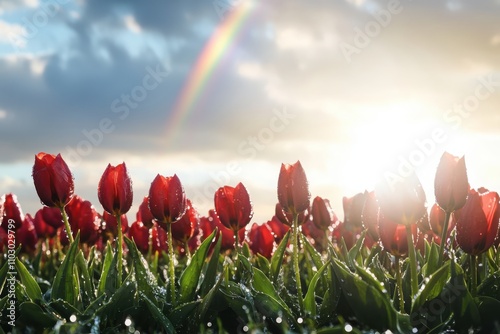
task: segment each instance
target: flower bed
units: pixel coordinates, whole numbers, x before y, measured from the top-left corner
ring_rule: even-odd
[[[186,197],[179,177],[158,175],[152,182],[148,196],[144,197],[132,224],[127,217],[133,200],[132,184],[125,163],[107,167],[98,185],[98,198],[105,212],[101,215],[91,203],[74,194],[72,174],[61,156],[40,153],[34,158],[33,177],[36,190],[44,206],[34,216],[24,215],[14,194],[5,194],[0,201],[1,228],[0,293],[1,326],[4,332],[111,333],[161,332],[174,333],[314,332],[319,333],[369,332],[434,333],[449,331],[494,333],[500,331],[500,309],[499,194],[482,188],[469,189],[464,159],[444,154],[438,167],[435,182],[436,203],[428,211],[422,186],[414,174],[382,185],[375,190],[344,199],[344,219],[340,222],[327,199],[317,196],[311,201],[306,174],[300,163],[282,165],[278,180],[276,213],[267,223],[249,225],[253,215],[250,197],[244,184],[219,187],[214,196],[214,210],[201,217]]]

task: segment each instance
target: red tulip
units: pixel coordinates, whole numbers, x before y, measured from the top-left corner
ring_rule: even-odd
[[[33,220],[37,235],[40,238],[50,238],[55,236],[57,232],[57,229],[53,227],[46,222],[43,217],[43,209],[41,209],[37,211]],[[61,214],[59,209],[54,209],[56,210]],[[43,207],[46,208],[50,208],[48,207]]]
[[[443,228],[444,228],[445,212],[436,202],[431,208],[429,218],[430,227],[436,235],[441,236]],[[451,215],[450,220],[448,227],[447,235],[450,236],[451,232],[455,226],[454,218]]]
[[[328,240],[327,234],[326,234],[325,230],[318,228],[311,218],[301,225],[301,229],[303,234],[307,237],[309,241],[317,250],[321,252],[326,249]]]
[[[338,244],[342,237],[346,245],[347,249],[351,249],[355,244],[359,238],[363,228],[353,225],[349,224],[345,224],[344,222],[340,222],[334,229],[332,233],[332,237],[334,241]]]
[[[209,217],[202,217],[200,220],[200,228],[203,232],[203,236],[201,237],[201,241],[205,240],[215,229],[217,227],[222,235],[221,250],[224,251],[230,249],[234,249],[235,240],[234,237],[234,232],[223,225],[214,211],[215,210],[209,210]],[[238,231],[238,236],[240,243],[243,243],[245,236],[245,228],[243,228]],[[218,234],[217,238],[220,236]]]
[[[71,229],[75,236],[79,230],[80,232],[80,242],[83,243],[93,244],[99,237],[100,231],[100,218],[89,200],[85,200],[78,196],[74,196],[73,200],[66,206],[66,210]]]
[[[440,207],[447,212],[452,212],[463,207],[465,205],[469,189],[469,186],[464,157],[460,158],[452,155],[447,152],[444,152],[439,163],[436,174],[434,183],[436,200]]]
[[[59,153],[57,156],[41,152],[36,155],[32,174],[36,191],[42,203],[47,206],[62,208],[70,201],[73,195],[74,189],[73,177],[69,168]]]
[[[115,216],[124,214],[128,212],[132,204],[133,199],[132,182],[127,171],[125,163],[121,163],[115,167],[110,164],[109,163],[99,182],[98,189],[98,198],[105,211]]]
[[[398,223],[385,216],[381,214],[379,222],[379,231],[380,239],[385,250],[389,252],[395,256],[406,256],[408,253],[408,242],[407,237],[406,226]],[[413,240],[417,239],[417,224],[411,224],[411,228],[413,236]]]
[[[274,238],[270,229],[267,224],[259,225],[254,223],[251,228],[248,236],[249,240],[249,244],[250,248],[254,254],[260,254],[267,258],[271,258],[274,245]]]
[[[379,234],[378,230],[379,220],[380,208],[377,201],[376,196],[374,191],[371,192],[366,192],[365,195],[366,200],[362,212],[362,220],[363,224],[367,230],[367,235],[374,241],[379,241]]]
[[[152,243],[152,248],[153,252],[157,252],[161,254],[163,252],[167,252],[168,250],[168,237],[166,231],[155,222],[152,228],[151,227]]]
[[[191,201],[187,198],[186,205],[187,203],[187,208],[184,215],[179,219],[179,221],[171,226],[172,236],[174,239],[183,243],[187,242],[193,235],[195,226],[197,226],[199,218],[198,219],[198,214],[192,205]]]
[[[273,216],[271,220],[270,220],[266,223],[270,228],[274,236],[275,240],[276,243],[279,244],[283,238],[290,228],[289,226],[284,224],[275,216]]]
[[[292,165],[282,163],[278,180],[278,200],[282,207],[284,212],[295,214],[301,213],[309,208],[310,204],[310,196],[308,183],[305,172],[300,163],[299,161]]]
[[[21,207],[17,199],[17,196],[11,193],[3,195],[0,199],[0,205],[3,209],[3,214],[1,222],[1,227],[6,231],[8,231],[8,225],[13,223],[15,230],[21,228],[24,218]]]
[[[324,199],[318,196],[314,198],[312,206],[312,220],[315,226],[320,229],[324,231],[328,230],[331,226],[337,224],[338,219],[332,208],[328,199]]]
[[[238,183],[236,187],[225,186],[218,189],[216,192],[214,197],[215,209],[217,215],[224,226],[234,231],[237,231],[246,226],[250,221],[253,215],[252,206],[247,190],[242,183]]]
[[[0,228],[0,254],[2,254],[4,250],[4,246],[6,249],[8,246],[8,235],[7,231],[2,228]]]
[[[186,198],[184,190],[180,181],[177,175],[170,177],[165,177],[158,174],[151,184],[149,195],[149,207],[154,218],[161,223],[175,223],[183,216],[186,210]]]
[[[141,221],[135,221],[130,227],[128,231],[128,234],[131,239],[133,239],[139,250],[144,253],[147,253],[149,248],[149,235],[150,231],[148,227],[144,225]]]
[[[136,215],[136,220],[142,222],[146,227],[150,228],[153,226],[153,222],[154,218],[149,208],[149,197],[145,196],[139,207],[138,211]]]
[[[112,215],[105,211],[102,216],[102,230],[110,234],[114,237],[116,237],[118,233],[118,223],[116,217]],[[122,233],[126,233],[128,229],[128,220],[127,216],[125,214],[121,215],[121,221]]]
[[[354,196],[349,198],[347,197],[343,197],[344,222],[344,223],[352,226],[361,227],[362,225],[362,211],[366,201],[364,193],[359,193]]]
[[[376,192],[378,201],[380,206],[381,212],[385,217],[399,224],[408,225],[415,224],[425,215],[427,211],[425,206],[426,202],[425,194],[421,184],[416,175],[413,174],[402,179],[394,184],[381,184],[379,188]]]
[[[423,231],[419,230],[418,233],[416,244],[416,248],[420,251],[423,256],[425,252],[425,241],[426,239],[428,243],[434,242],[438,244],[442,243],[440,237],[431,230],[427,231]]]
[[[38,238],[33,220],[30,214],[26,214],[22,226],[16,232],[16,246],[22,245],[21,249],[23,252],[32,253],[35,251],[37,242],[38,242]]]
[[[44,207],[41,209],[42,213],[42,217],[45,222],[46,223],[56,229],[60,228],[60,227],[64,226],[63,218],[62,217],[61,210],[57,208],[53,207]]]
[[[293,214],[284,211],[280,203],[277,203],[275,207],[275,217],[283,224],[287,226],[291,227],[293,223]],[[298,225],[302,225],[304,223],[309,220],[310,216],[309,210],[301,211],[298,215]]]
[[[467,200],[463,208],[456,212],[457,216],[456,226],[457,230],[456,238],[459,246],[465,252],[472,255],[478,255],[488,250],[493,244],[498,232],[500,215],[499,196],[497,192],[489,192],[479,193],[472,189],[469,192]]]

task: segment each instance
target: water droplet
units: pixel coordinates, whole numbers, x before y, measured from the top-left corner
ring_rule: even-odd
[[[69,320],[71,321],[69,322],[76,322],[77,320],[77,319],[76,315],[72,314],[74,315],[71,315]]]
[[[418,328],[414,327],[412,330],[413,333],[417,333],[418,332]]]
[[[245,325],[242,329],[244,332],[248,332],[249,328],[249,327]]]
[[[276,323],[280,324],[282,322],[282,318],[281,317],[277,317],[276,319]]]
[[[345,332],[349,333],[350,332],[354,329],[353,328],[350,324],[346,324],[344,328]]]
[[[132,325],[132,320],[128,317],[127,317],[124,322],[125,326],[128,327]]]
[[[207,325],[207,327],[212,327],[212,323],[210,322],[208,322]]]
[[[297,321],[298,324],[302,324],[303,322],[303,320],[300,316],[297,320]]]

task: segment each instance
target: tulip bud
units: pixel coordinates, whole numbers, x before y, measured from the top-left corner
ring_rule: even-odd
[[[174,239],[183,243],[187,242],[193,235],[195,226],[197,226],[199,218],[198,219],[198,214],[192,205],[191,201],[187,198],[186,205],[186,210],[183,216],[179,220],[179,221],[171,226],[172,236]]]
[[[300,163],[299,161],[292,165],[282,163],[278,180],[278,199],[284,211],[287,213],[297,214],[309,209],[310,203],[310,196],[308,183],[305,172]]]
[[[74,189],[73,177],[66,163],[62,158],[60,154],[56,156],[41,152],[36,155],[32,175],[36,191],[42,203],[47,206],[62,208],[70,201],[73,195]]]
[[[469,188],[468,179],[466,169],[465,161],[464,157],[459,158],[448,153],[444,152],[439,163],[436,174],[434,183],[436,200],[440,207],[447,212],[452,212],[463,207],[466,201]]]
[[[380,239],[385,250],[389,252],[395,256],[406,256],[408,253],[408,242],[407,237],[406,226],[398,223],[385,216],[381,213],[379,223],[379,231]],[[412,223],[411,228],[413,236],[413,240],[417,240],[417,225]]]
[[[115,216],[124,214],[128,212],[132,204],[133,199],[132,182],[128,174],[125,162],[116,166],[108,165],[101,178],[98,187],[98,198],[105,211]]]
[[[24,219],[24,215],[20,205],[15,194],[10,193],[3,195],[0,199],[0,205],[3,209],[3,214],[0,218],[1,226],[6,232],[8,230],[8,226],[13,220],[14,224],[14,228],[17,230],[22,226]]]
[[[130,227],[128,231],[129,238],[133,239],[139,250],[143,253],[147,253],[149,248],[149,235],[150,231],[148,227],[147,227],[140,221],[135,221]]]
[[[498,233],[500,215],[499,196],[497,192],[489,192],[479,193],[471,188],[465,204],[457,213],[456,227],[457,231],[456,239],[461,249],[465,252],[472,255],[478,255],[488,250],[493,244]]]
[[[138,211],[136,214],[136,220],[142,222],[146,227],[150,228],[153,226],[153,222],[154,218],[149,208],[149,200],[147,196],[145,196],[139,207]]]
[[[328,199],[324,199],[318,196],[314,198],[312,206],[312,220],[315,226],[320,229],[324,231],[328,230],[332,225],[338,224],[338,219],[332,208]]]
[[[234,231],[237,231],[246,226],[250,221],[253,215],[252,206],[247,190],[241,182],[235,187],[225,186],[218,189],[215,194],[214,198],[215,210],[217,215],[224,226]]]
[[[161,223],[175,223],[183,216],[186,210],[186,198],[184,190],[180,181],[177,175],[170,177],[165,177],[158,174],[151,184],[149,195],[149,206],[151,213],[156,220]]]
[[[250,248],[254,254],[260,254],[267,258],[271,258],[274,245],[274,238],[269,227],[265,224],[259,225],[254,223],[251,228],[248,236],[249,240],[249,244]]]

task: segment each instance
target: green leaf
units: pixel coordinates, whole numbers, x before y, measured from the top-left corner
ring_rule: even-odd
[[[132,258],[135,274],[135,280],[136,278],[138,292],[144,294],[151,301],[158,305],[157,294],[158,296],[158,284],[156,278],[150,270],[148,265],[146,261],[142,255],[137,248],[136,244],[131,240],[126,237],[124,239],[126,243],[129,250],[129,253]]]
[[[257,267],[262,271],[269,277],[270,271],[270,264],[267,258],[258,253],[257,254]]]
[[[210,290],[214,285],[216,281],[217,271],[220,255],[220,249],[222,240],[222,236],[220,235],[213,250],[210,260],[208,264],[200,290],[201,297],[204,297]],[[218,231],[218,229],[215,230]]]
[[[20,312],[21,316],[27,325],[36,327],[41,328],[51,328],[58,322],[58,318],[51,314],[45,311],[38,305],[32,302],[25,302],[20,305]]]
[[[1,295],[7,279],[8,269],[8,261],[5,261],[0,270],[0,295]]]
[[[427,283],[425,283],[424,287],[419,289],[414,299],[412,307],[412,313],[416,312],[424,303],[438,297],[442,292],[445,285],[449,278],[450,274],[450,267],[448,263],[446,263],[429,277]]]
[[[156,321],[162,326],[166,333],[176,333],[174,327],[170,321],[156,305],[156,304],[148,298],[145,294],[141,293],[139,293],[142,300],[144,300],[151,314]]]
[[[223,279],[222,275],[220,275],[220,277],[217,282],[201,301],[201,306],[200,304],[199,311],[198,320],[202,320],[209,309],[212,303],[214,297],[219,290],[219,288]]]
[[[271,259],[271,270],[270,274],[271,274],[270,278],[273,283],[276,283],[279,275],[280,270],[282,266],[283,259],[284,253],[287,247],[289,238],[290,236],[290,231],[288,231],[283,238],[280,243],[273,255]]]
[[[356,270],[361,279],[371,286],[378,289],[382,294],[388,294],[387,290],[376,277],[369,269],[365,269],[359,265],[355,264]]]
[[[481,325],[484,326],[492,325],[496,322],[498,325],[498,313],[500,309],[500,301],[490,297],[484,296],[479,297],[475,298],[478,308],[479,314],[480,312]],[[484,331],[493,333],[493,327],[490,331],[486,331],[484,327],[483,329]]]
[[[270,296],[264,293],[260,292],[256,292],[254,296],[254,301],[256,309],[265,316],[272,321],[276,323],[278,318],[282,319],[281,325],[288,323],[297,329],[299,327],[297,323],[291,313],[290,313],[288,308],[284,308],[281,302]]]
[[[498,271],[491,274],[484,279],[481,283],[478,288],[478,295],[487,296],[500,300],[500,271]]]
[[[70,246],[69,250],[65,258],[57,272],[53,284],[51,298],[54,300],[61,299],[76,307],[79,298],[79,280],[77,272],[74,267],[75,263],[75,257],[78,250],[79,238],[79,232],[74,241]]]
[[[312,261],[316,267],[317,270],[323,266],[323,262],[320,255],[317,250],[313,247],[305,236],[304,234],[300,233],[302,243],[307,251],[307,252],[311,257]]]
[[[117,257],[113,253],[112,248],[110,243],[108,241],[106,249],[105,255],[98,287],[98,291],[97,295],[99,296],[106,292],[110,295],[116,290],[117,286],[117,279],[116,281],[117,275],[116,265]],[[114,274],[110,272],[114,269]]]
[[[281,298],[276,291],[272,283],[263,272],[256,268],[254,268],[253,287],[256,291],[261,292],[273,299],[289,314],[291,315],[291,311],[286,304]]]
[[[344,264],[333,258],[333,266],[335,273],[339,280],[344,296],[352,310],[354,311],[358,320],[366,325],[378,330],[395,329],[397,324],[397,313],[392,305],[391,301],[387,295],[382,293],[376,288],[370,285],[357,276],[352,273]]]
[[[205,239],[193,256],[190,263],[186,268],[182,274],[179,281],[180,289],[180,294],[179,303],[185,303],[193,300],[195,296],[197,287],[201,276],[202,267],[203,267],[209,247],[215,235],[216,231],[215,230],[212,234]]]
[[[431,275],[438,269],[438,254],[439,252],[437,244],[434,242],[432,242],[429,248],[429,253],[426,254],[426,259],[425,264],[422,269],[425,278]]]
[[[21,282],[24,286],[26,290],[27,295],[32,301],[36,301],[42,299],[42,293],[40,287],[36,281],[31,275],[22,262],[16,257],[16,265],[17,269]]]
[[[78,310],[73,306],[67,302],[61,299],[56,300],[52,301],[47,305],[51,308],[58,314],[62,317],[69,321],[69,320],[72,315],[81,316],[81,314],[79,310]]]
[[[353,264],[357,262],[361,265],[362,264],[362,260],[360,254],[360,250],[362,246],[363,248],[366,231],[365,229],[360,235],[360,236],[356,242],[356,243],[348,253],[349,257],[353,263]]]
[[[308,287],[308,289],[306,295],[304,299],[304,308],[306,312],[308,312],[313,320],[316,316],[317,312],[317,307],[315,299],[315,293],[316,285],[318,281],[322,276],[324,271],[328,266],[330,262],[326,262],[316,273],[313,277]]]
[[[136,282],[131,280],[130,274],[125,281],[110,298],[109,302],[100,307],[96,312],[96,315],[102,318],[111,320],[115,319],[116,315],[122,315],[124,311],[130,308],[134,305],[137,288]]]
[[[173,325],[173,326],[177,328],[188,319],[188,317],[192,316],[193,313],[197,307],[201,304],[201,300],[197,300],[188,303],[182,304],[178,306],[169,314],[169,318]]]

